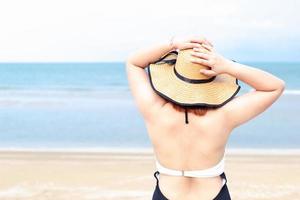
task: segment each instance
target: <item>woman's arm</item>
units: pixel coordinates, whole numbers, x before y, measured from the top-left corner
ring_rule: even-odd
[[[139,51],[134,53],[127,59],[126,68],[127,76],[129,85],[132,95],[139,110],[145,119],[150,118],[152,112],[156,110],[156,108],[160,108],[167,102],[155,93],[150,84],[147,73],[144,69],[151,63],[157,60],[170,51],[177,49],[191,48],[196,47],[200,45],[200,43],[205,43],[211,45],[206,39],[200,37],[183,40],[176,39],[172,41],[156,45]]]
[[[227,123],[230,128],[236,127],[242,124],[258,115],[264,111],[275,102],[284,90],[285,86],[285,82],[277,77],[265,71],[238,63],[232,61],[223,57],[215,52],[213,48],[207,47],[208,51],[204,51],[200,49],[195,49],[194,54],[195,58],[194,62],[198,63],[205,64],[211,68],[211,70],[203,70],[200,72],[209,76],[225,73],[229,74],[244,82],[255,89],[243,95],[234,98],[222,107],[222,110],[224,110],[227,118]]]
[[[129,64],[136,67],[145,68],[152,62],[156,61],[157,60],[163,55],[175,49],[174,45],[171,43],[162,43],[151,47],[144,49],[141,50],[129,56],[129,57],[127,60],[127,65]]]
[[[229,61],[226,72],[231,75],[251,86],[254,90],[247,93],[239,97],[234,98],[232,101],[225,105],[224,110],[226,111],[229,123],[233,128],[238,126],[248,121],[263,112],[275,102],[280,96],[283,92],[285,87],[285,82],[277,77],[269,73],[262,70],[241,64],[232,62]]]
[[[154,45],[154,46],[146,48],[136,52],[129,56],[127,60],[127,66],[129,63],[129,65],[138,67],[145,68],[151,63],[157,60],[163,56],[164,55],[171,51],[179,49],[187,49],[197,47],[201,47],[201,43],[205,43],[208,45],[212,46],[212,45],[209,41],[204,38],[198,37],[194,37],[196,38],[185,39],[187,40],[181,40],[176,38],[172,39],[168,42],[163,43]]]
[[[128,57],[126,64],[126,70],[128,82],[131,93],[139,111],[146,120],[151,118],[152,113],[158,108],[162,107],[165,103],[165,101],[155,93],[150,84],[148,76],[144,68],[145,68],[152,62],[158,59],[163,55],[168,52],[175,48],[168,43],[164,44],[160,44],[134,53]]]
[[[229,61],[227,66],[226,69],[226,73],[227,73],[233,76],[249,85],[257,91],[268,92],[276,91],[277,90],[282,92],[284,88],[285,84],[284,81],[273,75],[265,71],[252,67],[235,62]]]

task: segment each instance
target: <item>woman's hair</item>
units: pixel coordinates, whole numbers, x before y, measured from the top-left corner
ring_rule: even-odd
[[[186,109],[191,112],[198,116],[202,116],[206,114],[208,110],[217,109],[215,108],[204,107],[190,108],[186,108],[176,104],[172,102],[170,102],[175,110],[179,111],[180,112],[184,112],[185,110]]]

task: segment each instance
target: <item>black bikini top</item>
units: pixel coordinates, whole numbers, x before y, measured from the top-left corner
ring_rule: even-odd
[[[186,107],[185,110],[185,123],[188,124],[188,113]]]

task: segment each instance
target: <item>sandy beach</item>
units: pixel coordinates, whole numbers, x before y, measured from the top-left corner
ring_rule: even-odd
[[[42,200],[46,199],[57,200],[73,199],[80,200],[92,200],[96,199],[107,200],[146,200],[151,199],[155,186],[155,180],[153,176],[155,169],[155,162],[153,152],[92,152],[30,151],[0,150],[0,200]],[[300,196],[300,153],[261,153],[263,152],[233,153],[228,152],[226,158],[225,169],[228,180],[228,186],[233,200],[297,200]]]

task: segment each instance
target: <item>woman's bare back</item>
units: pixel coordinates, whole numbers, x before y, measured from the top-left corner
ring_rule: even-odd
[[[189,124],[184,124],[184,113],[175,110],[169,102],[162,107],[153,112],[153,116],[146,121],[146,125],[150,139],[152,143],[156,157],[161,164],[168,168],[179,170],[200,170],[209,168],[216,165],[222,159],[230,130],[226,129],[224,117],[222,113],[222,109],[210,110],[203,116],[198,116],[192,113],[188,112]],[[163,194],[170,199],[174,200],[179,199],[213,199],[219,192],[222,186],[222,180],[220,176],[208,178],[183,177],[179,177],[160,174],[160,179],[159,186]]]

